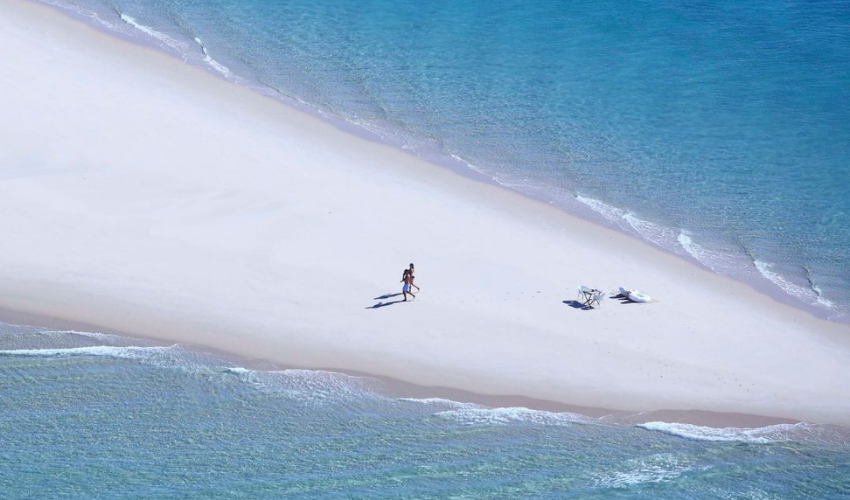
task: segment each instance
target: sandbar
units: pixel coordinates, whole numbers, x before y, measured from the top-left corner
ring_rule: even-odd
[[[627,235],[578,218],[549,205],[428,163],[398,149],[363,138],[156,50],[119,39],[42,5],[21,0],[0,1],[0,45],[6,55],[0,88],[0,309],[91,325],[132,335],[202,346],[289,366],[363,372],[423,386],[445,387],[487,395],[512,395],[574,405],[634,411],[660,410],[734,412],[823,423],[850,423],[850,327],[816,318]],[[639,305],[606,298],[597,310],[575,308],[576,286],[583,284],[611,292],[620,286],[637,287],[659,300]],[[414,261],[421,293],[412,302],[399,302],[401,270]]]

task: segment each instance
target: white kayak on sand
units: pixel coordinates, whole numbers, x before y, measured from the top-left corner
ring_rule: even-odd
[[[633,302],[640,303],[647,303],[652,301],[652,297],[648,295],[637,290],[631,290],[620,287],[619,290],[621,295]]]

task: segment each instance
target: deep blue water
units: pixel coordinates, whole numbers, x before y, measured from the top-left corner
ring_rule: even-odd
[[[242,84],[298,102],[321,113],[355,123],[391,142],[430,159],[453,158],[511,187],[583,215],[601,219],[724,274],[731,275],[835,319],[848,319],[850,274],[850,5],[846,1],[764,0],[577,2],[550,0],[493,2],[484,0],[414,2],[402,0],[46,0],[76,10],[138,40],[152,42]]]
[[[494,409],[444,400],[405,399],[384,395],[380,381],[327,372],[295,370],[257,371],[240,367],[238,363],[183,348],[100,334],[61,332],[0,324],[0,496],[4,499],[278,499],[282,498],[551,499],[573,498],[734,499],[850,499],[850,429],[823,425],[781,425],[751,430],[702,428],[656,422],[642,427],[567,413],[551,413],[520,408]]]

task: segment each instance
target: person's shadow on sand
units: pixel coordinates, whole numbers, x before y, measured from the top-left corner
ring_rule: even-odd
[[[404,302],[404,300],[396,300],[387,302],[383,302],[383,300],[402,295],[402,293],[396,293],[392,294],[385,294],[381,296],[373,298],[375,300],[379,300],[379,302],[373,305],[365,308],[368,309],[377,309],[383,307],[388,306],[399,303]]]

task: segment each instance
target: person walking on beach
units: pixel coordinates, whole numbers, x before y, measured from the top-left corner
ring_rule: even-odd
[[[415,300],[415,296],[411,290],[412,277],[408,269],[405,269],[403,275],[402,282],[404,283],[403,288],[404,301],[408,301],[407,296],[409,293]]]
[[[407,271],[410,279],[410,286],[416,288],[417,292],[419,292],[420,288],[416,285],[414,283],[415,278],[414,273],[415,272],[413,263],[410,263],[409,268]]]

